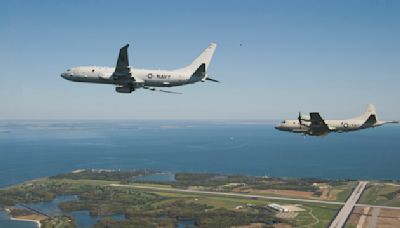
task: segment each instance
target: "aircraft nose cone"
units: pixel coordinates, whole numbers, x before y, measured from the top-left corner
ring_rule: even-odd
[[[65,79],[68,79],[69,80],[71,75],[72,74],[70,74],[66,72],[65,72],[60,75],[60,76]]]

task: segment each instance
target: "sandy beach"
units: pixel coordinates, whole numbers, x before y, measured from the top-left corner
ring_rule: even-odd
[[[41,226],[41,224],[39,220],[35,220],[26,218],[15,218],[10,216],[10,220],[23,221],[33,222],[36,223],[38,228],[42,227]]]
[[[33,214],[32,215],[20,216],[17,218],[10,215],[11,210],[9,208],[5,208],[5,211],[9,214],[10,220],[21,221],[25,221],[32,222],[36,223],[38,228],[42,227],[41,226],[40,219],[44,219],[39,215]]]

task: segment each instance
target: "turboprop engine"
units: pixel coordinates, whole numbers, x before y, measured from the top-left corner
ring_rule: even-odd
[[[301,112],[299,112],[298,119],[300,125],[309,126],[310,126],[310,118],[311,120],[310,116],[306,115],[302,115]]]
[[[308,115],[301,115],[300,118],[304,121],[310,121],[310,116]]]
[[[134,89],[130,87],[122,86],[121,87],[117,87],[115,88],[116,92],[121,93],[132,93],[130,92],[134,91]]]

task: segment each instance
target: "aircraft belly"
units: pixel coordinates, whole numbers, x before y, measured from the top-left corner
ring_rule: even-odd
[[[307,129],[305,128],[300,128],[302,129],[298,128],[296,129],[295,129],[290,130],[294,133],[304,133],[309,131],[308,127]]]
[[[71,81],[82,82],[90,83],[107,84],[113,84],[112,80],[104,79],[100,79],[96,77],[97,78],[93,77],[76,77],[72,79],[70,79]]]
[[[145,86],[160,87],[166,87],[179,86],[184,84],[183,82],[179,81],[146,81],[145,84]]]

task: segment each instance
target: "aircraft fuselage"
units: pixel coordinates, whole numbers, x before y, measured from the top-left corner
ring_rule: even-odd
[[[135,69],[129,65],[128,49],[129,45],[128,44],[121,48],[119,54],[116,66],[115,68],[109,67],[87,66],[75,67],[68,70],[61,74],[63,78],[71,81],[104,84],[111,84],[116,85],[116,92],[123,93],[130,93],[139,88],[170,93],[174,93],[174,92],[157,89],[155,87],[168,87],[179,86],[207,80],[215,82],[219,82],[217,80],[209,78],[207,74],[207,70],[216,47],[216,43],[211,43],[189,66],[175,70],[159,70]]]
[[[68,80],[78,82],[98,83],[103,84],[126,85],[131,79],[132,82],[137,88],[145,86],[158,87],[166,87],[177,86],[194,83],[202,80],[204,77],[190,77],[192,76],[191,72],[187,72],[183,70],[176,70],[172,71],[164,70],[155,70],[137,69],[131,68],[131,74],[135,77],[123,77],[119,78],[114,76],[114,68],[108,67],[104,67],[88,66],[86,67],[78,67],[72,68],[63,73],[62,77]]]
[[[285,131],[295,133],[301,133],[306,135],[319,136],[326,135],[332,132],[346,132],[355,131],[368,128],[377,127],[389,123],[399,123],[396,121],[382,121],[378,120],[377,114],[375,108],[372,104],[369,104],[365,112],[360,116],[354,118],[341,120],[325,120],[320,116],[318,112],[312,112],[309,116],[303,117],[300,112],[298,119],[285,120],[274,127],[278,130]]]
[[[366,120],[356,120],[349,119],[345,120],[325,120],[326,125],[327,124],[330,131],[339,132],[339,133],[359,130],[370,127],[376,127],[382,125],[382,123],[377,123],[367,126],[363,126],[365,121]],[[310,131],[309,122],[303,120],[301,125],[299,121],[300,120],[295,119],[293,120],[286,120],[276,126],[275,128],[282,131],[289,131],[295,133],[306,133]]]

